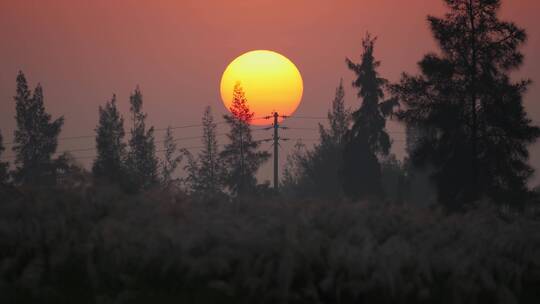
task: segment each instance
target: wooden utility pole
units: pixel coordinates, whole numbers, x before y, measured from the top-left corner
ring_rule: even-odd
[[[273,115],[274,121],[274,125],[273,123],[274,131],[273,141],[274,147],[274,189],[277,193],[279,187],[278,168],[278,164],[279,138],[278,131],[279,127],[278,120],[279,114],[275,111]]]

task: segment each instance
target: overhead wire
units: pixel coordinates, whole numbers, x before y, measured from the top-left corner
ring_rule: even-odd
[[[197,123],[183,125],[159,128],[153,129],[156,131],[164,131],[170,128],[171,130],[195,128],[204,126],[203,124]],[[95,151],[97,147],[87,148],[69,149],[56,152],[55,154],[69,153],[91,151]],[[91,135],[83,135],[62,137],[58,138],[58,141],[64,141],[88,138],[95,138],[95,134]],[[316,116],[299,116],[293,115],[291,116],[282,116],[287,119],[290,118],[319,120],[326,119],[328,117]],[[286,125],[281,127],[281,129],[288,130],[294,130],[315,131],[320,130],[317,128],[288,126]],[[175,138],[171,141],[176,142],[189,140],[200,139],[205,136],[199,135],[197,136],[192,136]],[[285,140],[293,140],[316,141],[321,140],[318,138],[302,138],[290,138]],[[262,127],[251,129],[255,132],[272,130],[273,126],[268,127]],[[258,117],[252,119],[254,120],[260,120],[274,118],[271,116],[266,116],[264,117]],[[387,131],[387,133],[394,134],[407,134],[403,131]],[[16,158],[16,155],[9,155],[0,158],[6,160]],[[268,142],[273,140],[271,139],[266,139],[256,140],[259,142]],[[203,148],[202,146],[194,146],[183,149],[192,149]],[[166,140],[153,141],[155,144],[164,143]],[[87,158],[94,157],[96,156],[81,156],[75,158]],[[227,123],[226,121],[219,121],[214,124],[222,124]],[[406,140],[394,139],[393,142],[402,142]],[[222,136],[228,133],[219,133],[215,136]],[[9,142],[4,145],[13,145],[15,142]],[[162,152],[165,150],[158,150],[155,152]]]
[[[200,124],[193,124],[177,126],[154,128],[154,131],[161,132],[161,131],[165,131],[170,128],[171,130],[184,129],[199,127],[203,127],[205,125],[198,123]],[[87,138],[95,138],[97,134],[91,134],[93,135],[87,134],[89,135],[71,136],[65,137],[61,137],[56,140],[60,141],[71,140]],[[226,121],[218,121],[220,122],[215,122],[217,125],[226,123]],[[12,145],[16,143],[12,141],[13,142],[9,142],[3,144],[5,145]]]

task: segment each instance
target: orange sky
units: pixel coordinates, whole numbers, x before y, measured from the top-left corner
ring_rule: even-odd
[[[284,54],[297,65],[304,79],[304,98],[297,113],[301,115],[324,116],[340,78],[344,78],[347,91],[347,103],[355,108],[359,104],[350,86],[353,74],[347,70],[343,60],[347,56],[358,61],[362,37],[367,30],[379,37],[375,55],[382,61],[381,75],[395,81],[403,71],[415,72],[417,62],[426,51],[436,50],[425,21],[427,14],[441,15],[445,9],[440,0],[358,0],[354,1],[304,0],[230,0],[226,1],[172,0],[141,1],[1,0],[0,6],[0,127],[6,141],[11,141],[13,130],[15,79],[17,71],[23,69],[32,85],[41,82],[44,88],[46,106],[55,115],[65,115],[66,121],[62,136],[92,134],[97,121],[97,107],[116,93],[123,111],[128,111],[128,96],[138,83],[141,87],[150,122],[158,127],[198,122],[204,107],[211,104],[217,117],[226,112],[219,98],[219,80],[226,65],[238,55],[253,49],[270,49]],[[540,0],[505,0],[503,4],[502,17],[516,22],[528,30],[529,40],[524,50],[526,57],[525,66],[518,74],[540,82],[540,23],[538,16]],[[540,124],[540,85],[534,84],[526,98],[526,105],[531,117]],[[62,142],[61,149],[93,147],[92,138],[78,141]],[[292,137],[317,138],[316,131],[290,131],[285,136]],[[532,161],[536,169],[540,169],[540,144],[533,148]],[[315,121],[289,121],[291,126],[316,127]],[[401,155],[403,135],[395,134],[395,152]],[[199,130],[179,130],[174,137],[199,135]],[[199,146],[199,141],[180,142],[184,146]],[[270,179],[270,170],[265,170],[260,177]],[[266,138],[271,134],[257,133],[255,138]],[[391,123],[390,129],[399,130],[398,125]]]

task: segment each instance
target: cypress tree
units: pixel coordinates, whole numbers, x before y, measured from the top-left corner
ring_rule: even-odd
[[[17,127],[14,133],[14,143],[13,150],[16,154],[15,164],[16,168],[14,174],[15,181],[27,185],[38,185],[54,183],[55,179],[54,177],[55,171],[52,155],[56,152],[59,135],[64,122],[63,116],[53,121],[50,114],[45,111],[43,89],[39,83],[31,95],[24,73],[19,72],[17,79],[17,92],[15,97],[16,107],[16,121]]]
[[[527,146],[539,137],[540,129],[532,125],[523,108],[523,95],[530,84],[530,80],[512,81],[509,74],[522,65],[523,56],[519,49],[526,40],[526,32],[513,23],[499,20],[497,14],[500,8],[500,0],[445,0],[449,12],[442,18],[429,16],[428,20],[433,34],[440,48],[440,52],[427,54],[419,63],[421,74],[416,76],[405,74],[400,83],[392,89],[406,106],[398,115],[405,123],[428,131],[418,141],[411,157],[417,166],[429,164],[433,169],[432,177],[437,187],[439,201],[455,211],[485,196],[499,202],[509,202],[519,200],[527,194],[527,182],[533,171],[527,163],[528,157]]]

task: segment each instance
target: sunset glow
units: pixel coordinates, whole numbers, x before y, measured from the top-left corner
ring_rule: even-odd
[[[274,112],[278,112],[281,115],[292,115],[299,105],[302,98],[303,90],[303,81],[300,73],[294,63],[284,56],[276,52],[264,50],[256,50],[244,54],[238,57],[228,65],[223,74],[221,81],[220,90],[222,99],[226,108],[229,109],[232,102],[233,92],[234,85],[239,81],[245,92],[250,109],[255,113],[255,117],[267,116]],[[254,119],[253,124],[259,125],[270,124],[269,120]]]

